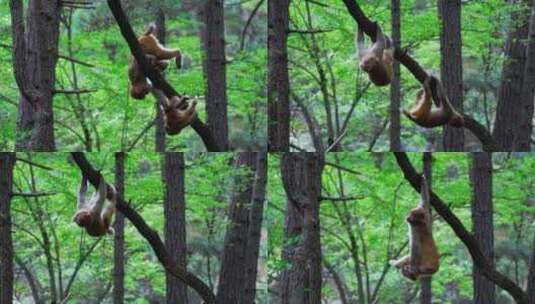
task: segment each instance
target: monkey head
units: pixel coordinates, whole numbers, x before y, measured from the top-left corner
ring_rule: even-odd
[[[373,71],[380,63],[378,57],[373,53],[371,52],[362,57],[360,68],[366,72],[369,73]]]
[[[132,98],[137,99],[144,99],[147,94],[149,93],[150,86],[143,84],[133,84],[130,90],[130,94]]]
[[[88,227],[92,222],[93,218],[90,211],[85,209],[82,209],[77,212],[74,217],[73,220],[78,226],[83,227]]]
[[[410,211],[408,217],[407,215],[406,221],[411,225],[425,225],[426,223],[426,212],[424,208],[419,207]]]

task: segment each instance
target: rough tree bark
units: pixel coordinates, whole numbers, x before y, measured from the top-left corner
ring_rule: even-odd
[[[263,152],[258,152],[257,155],[255,179],[254,180],[253,191],[249,217],[249,229],[247,233],[247,239],[245,263],[244,262],[245,270],[244,291],[240,304],[254,303],[256,292],[257,271],[260,246],[264,204],[266,194],[267,172],[267,153]]]
[[[165,241],[166,248],[170,255],[171,260],[182,268],[187,269],[186,223],[185,214],[186,207],[185,198],[185,166],[183,153],[177,153],[167,152],[165,155],[164,178],[165,182],[164,213],[165,221],[164,225]],[[180,280],[169,273],[166,273],[166,293],[167,303],[188,303],[187,290],[187,286]]]
[[[526,61],[525,52],[527,46],[522,42],[528,35],[529,24],[523,13],[516,11],[511,16],[512,23],[511,24],[512,29],[508,32],[505,49],[505,59],[502,71],[501,82],[498,93],[498,99],[496,111],[496,117],[493,132],[493,137],[496,145],[497,151],[512,151],[514,137],[517,131],[518,117],[520,108],[517,104],[521,98],[521,89]],[[508,0],[513,5],[517,5],[522,3],[526,3],[526,0]]]
[[[394,77],[393,77],[390,89],[390,127],[389,131],[390,141],[390,151],[402,151],[401,136],[400,107],[401,101],[401,87],[400,80],[401,74],[400,69],[400,65],[398,61],[394,61]],[[392,39],[394,47],[399,48],[401,44],[401,23],[400,0],[392,0],[391,2],[392,10],[391,8],[392,26]]]
[[[281,172],[283,184],[288,201],[287,206],[287,219],[294,217],[294,223],[287,222],[287,224],[302,224],[291,227],[285,227],[286,237],[289,238],[301,235],[301,239],[297,245],[285,248],[283,252],[283,259],[291,265],[289,269],[284,271],[282,275],[282,290],[281,294],[282,304],[321,304],[321,253],[319,207],[319,201],[321,193],[321,176],[324,164],[323,155],[314,153],[284,153],[281,162]]]
[[[125,222],[123,213],[117,212],[115,216],[114,231],[115,229],[114,242],[114,259],[113,282],[113,304],[120,304],[124,303],[124,291],[125,259],[124,250],[125,252],[124,230]],[[123,152],[115,153],[115,186],[117,193],[124,198],[124,186],[125,182],[124,169],[125,155]]]
[[[23,1],[19,0],[9,0],[10,5],[13,41],[13,65],[15,77],[20,93],[17,123],[16,151],[55,151],[53,108],[53,99],[56,73],[55,69],[58,57],[59,18],[60,4],[57,0],[46,1],[38,0],[29,1],[25,19]]]
[[[531,151],[531,147],[533,124],[535,97],[535,0],[532,0],[531,14],[529,26],[529,33],[527,43],[526,62],[524,74],[524,79],[521,98],[521,104],[519,114],[519,124],[517,132],[515,136],[514,149],[516,151]]]
[[[122,196],[117,195],[117,210],[130,220],[137,230],[148,242],[154,251],[156,256],[166,271],[178,278],[196,291],[207,304],[215,304],[215,296],[212,291],[205,283],[192,273],[181,267],[176,263],[173,262],[168,251],[166,249],[164,244],[159,236],[157,231],[151,228],[144,220],[130,205]],[[85,157],[84,153],[76,152],[72,152],[71,154],[75,162],[82,172],[93,186],[97,187],[102,176],[99,172],[95,170]],[[108,184],[107,199],[112,198],[112,194],[111,189]]]
[[[245,276],[242,265],[246,257],[247,233],[249,229],[249,218],[248,207],[252,198],[254,174],[256,163],[256,153],[252,152],[240,152],[234,161],[233,166],[238,173],[234,180],[233,191],[229,208],[229,218],[225,237],[223,254],[221,260],[221,265],[217,295],[217,303],[238,303],[243,291]]]
[[[534,236],[532,244],[532,250],[530,260],[529,272],[528,277],[528,283],[527,287],[528,293],[528,298],[529,296],[528,303],[531,304],[535,304],[535,236]]]
[[[223,0],[204,0],[205,2],[202,11],[204,26],[202,32],[202,40],[204,52],[203,64],[204,74],[206,85],[205,97],[206,101],[207,121],[209,127],[219,147],[225,151],[229,149],[228,134],[227,108],[226,65],[227,63],[225,53],[225,29]]]
[[[515,300],[518,304],[527,304],[528,300],[527,293],[519,286],[514,282],[508,278],[502,273],[496,270],[487,259],[474,236],[466,229],[460,220],[440,198],[432,191],[430,191],[431,200],[431,204],[436,212],[448,223],[457,236],[464,244],[467,248],[472,258],[473,264],[479,268],[483,275],[500,287],[508,292]],[[406,179],[416,191],[419,191],[421,186],[421,176],[413,167],[406,153],[400,152],[394,153],[396,160]]]
[[[290,87],[289,83],[287,42],[289,27],[289,0],[270,0],[268,3],[268,151],[289,152],[290,109],[289,96]]]
[[[441,78],[445,91],[448,96],[453,107],[463,113],[463,92],[462,57],[461,20],[461,0],[438,0],[439,15],[442,21],[441,34]],[[443,151],[464,151],[464,128],[454,128],[445,124],[443,138]]]
[[[13,258],[12,229],[11,214],[10,210],[11,206],[11,200],[13,181],[13,169],[15,162],[15,153],[0,153],[0,303],[10,304],[13,303],[13,285],[14,281],[13,264]]]
[[[432,304],[432,276],[427,277],[420,277],[420,304]],[[430,191],[432,191],[432,153],[427,152],[423,154],[423,172],[426,177],[428,185]],[[428,211],[432,214],[432,208],[427,204]],[[432,215],[431,217],[431,227],[432,225]]]
[[[481,152],[479,153],[472,153],[472,166],[470,172],[470,178],[472,186],[472,212],[473,234],[483,253],[492,267],[495,267],[494,254],[494,237],[493,214],[492,189],[492,157],[491,153]],[[474,304],[495,304],[495,285],[483,275],[481,270],[474,265],[473,268],[473,276]]]

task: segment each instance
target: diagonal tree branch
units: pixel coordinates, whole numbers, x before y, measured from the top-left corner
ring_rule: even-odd
[[[117,208],[123,215],[129,219],[139,232],[149,243],[163,267],[172,275],[176,277],[195,290],[207,304],[215,304],[215,296],[210,288],[206,284],[193,274],[189,272],[185,269],[172,262],[163,242],[159,236],[157,231],[151,228],[137,212],[125,201],[123,197],[116,195],[117,199]],[[102,177],[100,173],[96,171],[86,158],[84,153],[74,151],[71,155],[82,172],[82,174],[88,178],[89,182],[97,187]],[[108,184],[107,198],[112,199],[111,187]]]
[[[143,53],[139,44],[136,36],[122,8],[120,0],[108,0],[107,2],[118,25],[122,34],[125,39],[143,74],[150,79],[154,87],[161,90],[169,99],[173,96],[181,96],[165,79],[158,71],[151,67]],[[211,152],[221,151],[222,149],[217,144],[208,126],[197,117],[189,124],[197,133],[201,138],[207,150]]]
[[[375,23],[366,16],[356,1],[357,0],[342,0],[346,6],[348,11],[361,29],[374,40],[376,35],[377,28]],[[497,149],[495,142],[494,142],[490,133],[484,126],[471,117],[463,113],[464,121],[464,127],[471,131],[480,141],[482,144],[484,151],[496,151]],[[394,57],[409,70],[420,83],[423,83],[428,76],[425,70],[404,50],[396,48],[394,53]]]
[[[497,271],[488,260],[482,251],[478,243],[472,234],[468,232],[460,220],[438,196],[430,190],[431,204],[439,215],[448,223],[455,233],[468,249],[472,258],[474,265],[482,271],[483,275],[500,287],[507,291],[515,300],[518,304],[527,304],[528,300],[527,293],[521,288],[503,274]],[[420,192],[421,180],[421,174],[417,172],[411,163],[406,153],[400,152],[395,152],[394,154],[397,162],[404,175],[405,178],[417,192]]]

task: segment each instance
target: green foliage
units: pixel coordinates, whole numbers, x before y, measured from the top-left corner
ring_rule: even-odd
[[[14,247],[17,258],[30,268],[33,275],[43,286],[49,286],[46,253],[51,253],[55,275],[58,280],[58,267],[61,267],[64,288],[74,271],[80,257],[84,255],[97,239],[91,238],[71,221],[76,209],[76,197],[80,179],[80,171],[68,153],[21,153],[17,156],[52,169],[47,170],[18,161],[15,168],[15,191],[25,193],[51,193],[37,198],[15,196],[12,205],[13,215]],[[232,153],[203,154],[199,153],[185,154],[186,168],[186,213],[188,257],[188,269],[205,282],[217,282],[227,222],[228,207],[235,184],[236,176],[251,173],[231,167]],[[163,237],[164,222],[163,201],[164,188],[162,184],[160,168],[164,157],[157,153],[127,153],[125,164],[125,197],[146,222]],[[165,274],[151,247],[130,222],[126,219],[125,234],[125,278],[126,300],[130,303],[147,303],[145,291],[149,288],[157,295],[165,295]],[[82,299],[95,300],[99,297],[109,298],[113,266],[113,237],[104,236],[82,265],[70,291],[70,299],[75,302]],[[87,153],[88,160],[103,173],[109,184],[114,182],[114,153]],[[266,281],[261,279],[258,284],[259,292],[257,297],[258,303],[267,303]],[[30,296],[27,283],[15,285],[17,294]],[[265,248],[262,244],[260,269],[264,268]],[[50,243],[50,251],[44,245],[44,234]],[[211,271],[207,274],[206,265],[210,257]],[[48,296],[48,288],[43,288],[43,295]],[[90,186],[90,195],[95,190]]]
[[[322,197],[351,197],[347,202],[322,200],[320,213],[322,256],[335,270],[341,278],[350,298],[356,302],[358,283],[356,273],[355,254],[358,254],[363,277],[368,276],[373,291],[389,260],[408,254],[408,247],[403,247],[408,233],[405,218],[408,211],[416,206],[421,196],[405,180],[392,154],[371,153],[332,153],[327,156],[322,178]],[[535,158],[533,154],[516,154],[511,157],[502,153],[493,153],[493,193],[496,261],[498,269],[511,278],[515,277],[515,265],[521,268],[518,278],[524,280],[527,276],[528,263],[535,227],[533,221],[535,210],[533,206]],[[472,295],[472,260],[466,248],[446,222],[435,213],[433,231],[441,256],[441,270],[433,276],[433,296],[442,303],[449,303],[446,291],[457,290],[461,298],[471,299]],[[433,153],[433,163],[432,190],[447,204],[468,230],[472,230],[471,210],[472,192],[469,178],[470,156],[464,153]],[[281,258],[283,245],[294,241],[284,239],[284,214],[286,199],[280,179],[279,157],[273,154],[270,158],[269,207],[267,216],[269,223],[269,245],[268,252],[269,278],[273,284],[282,272],[290,266]],[[378,298],[380,303],[401,303],[406,295],[414,286],[401,277],[395,269],[389,268],[386,273],[383,283],[378,290]],[[340,298],[330,275],[324,272],[324,301],[334,301]],[[416,168],[422,168],[422,153],[410,153],[409,157]],[[335,164],[354,172],[340,171],[331,164]],[[356,247],[351,246],[351,237],[356,239]]]
[[[154,128],[147,129],[156,117],[155,98],[148,94],[145,100],[132,100],[128,95],[127,69],[130,52],[105,2],[96,2],[96,10],[77,10],[73,13],[68,9],[62,9],[62,17],[68,23],[62,23],[59,46],[59,54],[95,66],[89,67],[60,58],[56,70],[57,77],[56,89],[73,90],[75,71],[79,89],[93,89],[98,91],[88,94],[58,94],[54,97],[56,144],[59,151],[87,150],[98,151],[118,151],[132,148],[151,151],[155,149]],[[262,6],[253,20],[245,39],[245,49],[239,50],[244,22],[241,14],[251,12],[253,3],[246,3],[242,7],[238,5],[225,7],[227,54],[229,61],[227,69],[228,120],[231,144],[234,149],[257,149],[266,145],[266,101],[265,82],[267,71],[265,28],[266,5]],[[179,71],[172,64],[166,73],[167,81],[180,93],[197,97],[198,103],[197,107],[200,118],[206,121],[205,108],[205,83],[202,67],[203,54],[200,39],[201,22],[195,12],[180,9],[191,4],[173,1],[132,1],[123,5],[137,34],[144,32],[150,22],[154,22],[157,7],[166,8],[167,46],[180,48],[186,60],[185,68]],[[5,72],[0,75],[0,130],[0,147],[2,151],[14,150],[18,97],[19,93],[14,79],[11,60],[11,37],[9,9],[5,0],[0,6],[0,36],[0,70]],[[198,135],[190,128],[186,128],[179,136],[167,137],[168,150],[193,151],[204,151],[204,146]],[[65,25],[70,24],[71,35]],[[139,141],[133,146],[139,135]]]
[[[339,119],[341,125],[347,117],[351,107],[355,102],[356,108],[348,120],[348,133],[342,141],[343,151],[368,150],[374,137],[379,134],[373,151],[385,151],[389,149],[388,127],[381,131],[381,127],[390,115],[390,89],[384,88],[368,87],[367,75],[359,69],[354,42],[356,24],[341,0],[323,5],[314,2],[300,1],[290,4],[290,28],[298,32],[291,31],[288,42],[291,89],[304,103],[307,109],[319,124],[322,139],[326,142],[328,129],[327,104],[329,104],[333,122]],[[511,27],[510,15],[513,10],[524,12],[525,6],[511,5],[505,1],[494,0],[490,1],[465,1],[462,5],[463,76],[466,88],[464,111],[484,123],[495,114],[496,100],[494,95],[501,73],[503,50],[506,33]],[[402,46],[427,71],[440,76],[440,24],[436,3],[409,0],[401,1],[401,36]],[[391,36],[392,30],[390,0],[357,1],[368,17],[379,23],[387,34]],[[401,135],[404,148],[408,151],[421,151],[426,148],[428,132],[401,116]],[[301,107],[297,106],[298,111],[294,111],[292,118],[292,142],[303,149],[312,150],[312,143],[309,139],[309,131],[304,119]],[[408,108],[414,103],[420,85],[408,70],[401,67],[401,107]],[[321,80],[320,68],[325,76],[325,80]],[[320,88],[323,81],[325,88]],[[418,7],[417,2],[424,4]]]

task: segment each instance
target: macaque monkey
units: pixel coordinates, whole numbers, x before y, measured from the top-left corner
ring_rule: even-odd
[[[160,44],[158,40],[154,35],[155,27],[154,25],[150,25],[149,29],[141,36],[138,39],[139,44],[151,66],[161,73],[165,70],[169,63],[170,59],[175,58],[177,68],[181,69],[181,52],[177,49],[169,49]],[[128,73],[131,84],[130,94],[132,98],[139,99],[144,99],[145,97],[150,91],[152,87],[148,82],[145,76],[140,69],[134,57],[131,55],[129,66]]]
[[[375,42],[366,50],[364,41],[365,39],[364,34],[359,26],[358,26],[356,41],[360,63],[360,68],[367,73],[371,82],[378,86],[386,86],[391,83],[393,75],[393,58],[394,50],[390,38],[383,34],[381,27],[376,23],[377,32],[376,33]]]
[[[192,120],[196,117],[196,101],[188,102],[188,97],[184,97],[174,96],[170,99],[163,97],[164,102],[160,104],[160,108],[163,114],[164,123],[166,131],[168,135],[175,135],[179,133],[184,128],[190,124]]]
[[[400,268],[402,275],[413,281],[417,280],[419,277],[430,276],[438,271],[440,262],[439,253],[432,235],[431,220],[430,214],[428,209],[430,204],[429,188],[425,176],[422,176],[421,191],[421,201],[417,208],[411,210],[406,220],[409,226],[410,255],[404,257],[396,261],[391,261],[391,265]]]
[[[403,114],[420,126],[428,128],[449,124],[454,127],[462,127],[464,124],[464,117],[454,109],[449,100],[439,80],[434,76],[430,76],[424,81],[423,88],[418,91],[416,102],[410,111],[402,109]],[[434,99],[438,108],[432,111],[432,99]],[[433,95],[433,87],[435,88],[436,98]]]
[[[104,207],[107,191],[107,185],[103,177],[101,175],[99,186],[97,190],[89,202],[86,201],[87,183],[87,178],[83,174],[78,196],[78,202],[77,211],[73,219],[74,222],[79,226],[84,228],[90,236],[97,237],[103,236],[107,233],[114,234],[114,230],[110,225],[116,206],[116,192],[112,185],[113,196],[108,205]]]
[[[130,93],[131,97],[135,99],[144,99],[147,94],[149,93],[152,88],[152,86],[142,72],[133,56],[132,56],[130,60],[128,71],[128,76],[131,84]],[[145,55],[151,66],[161,73],[165,70],[169,63],[169,60],[159,60],[153,55]]]
[[[176,49],[170,49],[165,47],[161,44],[153,33],[156,28],[152,23],[148,29],[143,35],[138,38],[138,41],[142,49],[145,54],[153,55],[159,60],[167,60],[175,58],[176,65],[179,70],[181,67],[181,54],[180,50]]]

